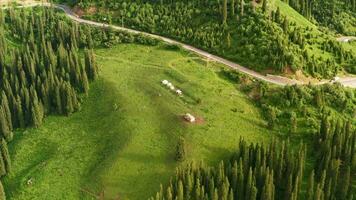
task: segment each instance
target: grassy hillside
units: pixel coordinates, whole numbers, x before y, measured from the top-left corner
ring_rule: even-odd
[[[69,117],[48,117],[41,128],[19,131],[10,146],[13,163],[12,172],[4,181],[7,196],[12,199],[91,199],[89,192],[97,194],[105,190],[105,198],[119,197],[142,200],[152,195],[159,189],[159,183],[166,183],[174,171],[177,164],[174,160],[175,147],[178,136],[184,136],[188,144],[188,160],[202,160],[209,164],[215,164],[222,159],[229,156],[236,146],[240,135],[250,141],[268,141],[270,135],[265,128],[266,124],[262,119],[257,108],[229,82],[219,75],[219,67],[212,63],[208,64],[193,55],[183,52],[169,50],[163,46],[152,47],[133,45],[120,45],[110,49],[96,50],[98,61],[101,66],[101,78],[92,85],[89,96],[82,106],[82,110]],[[183,90],[184,96],[180,98],[160,84],[161,79],[167,79]],[[200,124],[188,124],[183,121],[180,115],[189,112],[201,118]]]
[[[290,20],[295,22],[300,26],[305,28],[308,27],[315,29],[317,29],[317,27],[316,25],[312,23],[302,15],[295,10],[286,3],[280,0],[272,0],[271,2],[271,6],[275,9],[280,8],[281,13],[288,17]]]
[[[216,1],[192,1],[187,4],[184,0],[173,2],[165,0],[159,2],[155,1],[128,1],[124,0],[116,1],[104,1],[86,0],[78,3],[74,8],[80,16],[93,20],[111,23],[173,38],[229,59],[245,66],[264,73],[276,73],[289,75],[293,72],[301,71],[306,75],[318,78],[331,78],[339,73],[344,72],[344,66],[350,63],[356,55],[346,50],[337,42],[332,34],[319,31],[317,26],[312,23],[287,4],[279,0],[268,0],[257,3],[237,0],[231,1]]]
[[[356,27],[355,29],[356,21],[356,1],[354,0],[300,0],[281,0],[292,7],[302,15],[309,20],[313,21],[313,23],[337,33],[347,35],[355,35]]]

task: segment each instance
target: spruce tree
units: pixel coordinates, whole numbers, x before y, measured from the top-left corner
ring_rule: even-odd
[[[267,0],[263,0],[263,2],[262,9],[264,13],[267,13]]]
[[[291,127],[290,132],[292,133],[296,133],[297,129],[297,117],[295,112],[292,112],[290,118],[290,125]]]
[[[2,99],[1,105],[3,109],[7,123],[9,127],[9,128],[11,132],[13,128],[12,125],[12,117],[9,105],[9,102],[7,97],[4,91],[3,90],[2,95],[1,99]]]
[[[183,137],[180,137],[178,140],[178,142],[176,148],[176,153],[175,157],[176,161],[180,161],[180,162],[185,160],[186,156],[185,141]]]
[[[235,0],[231,0],[231,16],[234,17],[235,15]]]
[[[227,5],[227,0],[223,0],[223,25],[226,25],[227,23],[227,16],[228,16],[227,12],[227,8],[228,4]]]
[[[183,184],[181,180],[179,180],[178,183],[177,199],[178,200],[184,200],[184,189]]]
[[[0,177],[7,175],[6,174],[6,168],[5,164],[4,159],[1,153],[0,154]]]
[[[0,180],[0,200],[6,200],[5,192],[4,189],[2,182]]]
[[[2,138],[0,144],[0,148],[3,159],[5,166],[6,172],[7,174],[11,172],[11,163],[10,156],[8,151],[8,147],[6,142],[4,138]]]
[[[0,132],[3,137],[6,138],[7,141],[11,141],[13,136],[13,134],[10,129],[8,122],[6,119],[6,117],[3,109],[1,105],[0,107]]]

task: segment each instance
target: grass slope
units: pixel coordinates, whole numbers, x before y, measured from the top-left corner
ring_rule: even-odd
[[[233,151],[240,135],[250,141],[267,141],[270,137],[257,108],[239,91],[219,74],[220,67],[212,63],[208,64],[190,53],[168,50],[164,47],[153,47],[134,45],[122,45],[109,49],[103,49],[95,51],[101,67],[101,78],[91,85],[90,95],[82,106],[82,110],[69,117],[52,116],[47,118],[42,128],[18,131],[10,147],[13,163],[13,171],[5,180],[6,193],[9,199],[92,199],[104,190],[106,199],[113,199],[119,196],[123,199],[141,200],[151,196],[159,189],[159,184],[167,182],[177,166],[174,157],[176,140],[180,136],[185,136],[188,146],[188,160],[202,160],[213,165]],[[184,97],[180,98],[159,83],[163,79],[168,79],[184,91]],[[180,115],[189,112],[204,119],[201,124],[188,124],[182,121]],[[28,180],[32,180],[32,184],[28,184]]]
[[[304,28],[309,27],[315,29],[317,29],[317,26],[312,23],[308,20],[302,15],[295,10],[286,3],[280,0],[273,0],[272,2],[271,0],[272,6],[275,10],[278,6],[279,7],[282,14],[283,15],[287,16],[290,21],[298,24],[298,26],[300,26]]]

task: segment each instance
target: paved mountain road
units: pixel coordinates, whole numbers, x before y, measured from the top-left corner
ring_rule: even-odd
[[[200,49],[194,47],[177,41],[172,39],[157,35],[139,31],[131,29],[113,25],[111,25],[83,19],[79,17],[68,7],[64,5],[57,4],[43,3],[38,2],[25,5],[19,7],[49,6],[50,6],[64,11],[69,18],[77,22],[100,27],[109,27],[116,30],[120,30],[138,34],[142,34],[148,36],[162,40],[167,43],[172,44],[178,45],[185,49],[216,62],[221,63],[232,68],[255,78],[261,80],[278,85],[285,86],[283,85],[302,84],[306,84],[308,83],[280,76],[270,75],[264,75],[247,68],[228,60],[209,53]],[[340,82],[343,85],[349,87],[356,88],[356,76],[350,77],[341,78],[336,82]],[[323,81],[315,84],[323,84],[329,81]]]

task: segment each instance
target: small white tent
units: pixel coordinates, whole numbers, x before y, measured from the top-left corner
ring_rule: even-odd
[[[167,85],[169,82],[166,80],[162,80],[162,84],[165,85]]]
[[[188,113],[187,112],[184,116],[184,119],[189,122],[192,123],[194,123],[196,120],[196,118],[192,115]]]
[[[183,94],[181,90],[177,89],[176,92],[177,95],[181,96]]]

